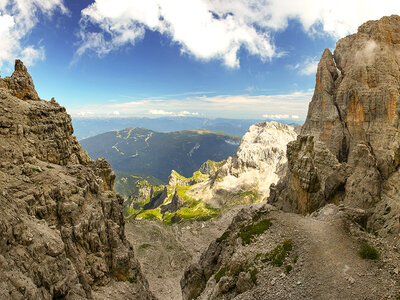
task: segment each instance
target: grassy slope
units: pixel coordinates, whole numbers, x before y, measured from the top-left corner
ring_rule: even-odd
[[[175,187],[167,186],[168,192],[168,196],[164,203],[165,204],[171,201],[176,188],[178,194],[184,201],[183,207],[174,213],[165,212],[164,216],[161,212],[160,207],[155,209],[147,210],[140,209],[136,210],[130,207],[126,208],[125,214],[128,220],[133,219],[142,220],[140,219],[156,220],[168,225],[174,222],[173,219],[174,215],[180,221],[184,221],[193,220],[198,221],[205,220],[220,216],[220,210],[210,207],[199,199],[195,199],[189,196],[187,193],[190,188],[189,186],[179,186]],[[204,180],[208,179],[208,175],[201,174],[199,171],[195,171],[192,178],[199,178],[199,176]],[[154,194],[156,194],[164,189],[165,185],[161,185],[157,186],[153,186]],[[150,201],[150,199],[146,199],[143,203],[138,203],[141,207]],[[177,173],[175,175],[185,179],[184,177]]]

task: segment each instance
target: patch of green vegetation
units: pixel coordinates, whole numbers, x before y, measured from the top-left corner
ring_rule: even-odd
[[[199,181],[204,181],[208,179],[209,177],[209,175],[201,173],[200,171],[196,171],[192,174],[194,175],[188,180],[193,179]]]
[[[255,237],[263,233],[270,227],[272,223],[269,219],[264,219],[258,222],[253,222],[250,224],[241,228],[239,234],[242,240],[242,245],[246,245],[251,243],[254,237]]]
[[[259,196],[257,192],[250,190],[248,191],[240,191],[239,193],[239,197],[244,198],[250,199],[249,200],[249,202],[252,203],[257,202],[259,200]]]
[[[285,266],[285,271],[288,275],[293,268],[292,265],[288,264]]]
[[[229,237],[230,233],[230,231],[225,231],[220,237],[215,240],[219,243],[225,240]]]
[[[112,194],[108,194],[108,198],[110,199],[114,197]]]
[[[54,169],[54,167],[50,165],[47,165],[46,168],[50,169]]]
[[[218,283],[223,276],[225,276],[227,269],[226,267],[221,267],[218,272],[214,275],[215,281]]]
[[[296,264],[298,260],[298,254],[296,254],[293,258],[293,263]]]
[[[172,219],[175,215],[175,213],[166,212],[163,217],[163,219],[162,223],[164,223],[166,225],[171,225],[173,223]]]
[[[178,171],[173,170],[172,169],[171,175],[179,179],[185,180],[188,179],[177,172]]]
[[[253,267],[255,268],[250,269],[249,274],[250,272],[250,277],[253,283],[256,284],[257,284],[257,276],[258,272],[257,268]]]
[[[137,215],[136,219],[139,220],[143,219],[150,220],[158,221],[162,222],[162,215],[159,209],[152,209],[150,210],[146,210]]]
[[[145,249],[150,247],[153,245],[146,243],[145,243],[141,245],[140,244],[139,249]]]
[[[292,251],[292,241],[290,240],[285,240],[282,245],[278,244],[273,250],[265,254],[265,257],[261,260],[264,262],[270,262],[272,265],[277,266],[282,266],[288,252]]]
[[[195,219],[199,221],[203,221],[208,220],[208,219],[217,217],[220,215],[220,211],[217,209],[211,208],[204,203],[200,201],[194,201],[189,207],[185,207],[179,210],[176,214],[181,218],[185,220],[190,219]]]
[[[218,169],[222,167],[225,163],[226,161],[224,160],[217,162],[211,160],[207,160],[208,164],[209,162],[210,167],[214,169]]]
[[[380,254],[378,250],[372,246],[366,243],[364,243],[361,247],[359,251],[359,254],[361,258],[366,259],[375,260],[379,258]]]

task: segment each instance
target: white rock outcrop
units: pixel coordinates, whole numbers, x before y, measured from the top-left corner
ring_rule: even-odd
[[[236,204],[237,201],[244,202],[253,202],[262,200],[268,197],[270,184],[278,182],[283,167],[287,161],[286,156],[286,144],[296,139],[297,135],[293,126],[287,125],[272,121],[273,122],[264,122],[252,125],[242,139],[236,154],[231,158],[208,180],[193,187],[190,191],[195,198],[205,201],[214,206],[228,206]]]

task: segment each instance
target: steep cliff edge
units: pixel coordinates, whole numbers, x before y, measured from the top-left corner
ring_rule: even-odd
[[[271,189],[270,202],[286,210],[306,214],[328,203],[343,203],[347,206],[362,208],[370,215],[367,228],[384,235],[392,233],[399,226],[396,218],[400,213],[400,198],[398,193],[400,154],[400,124],[399,120],[400,110],[399,94],[400,76],[400,17],[394,15],[375,21],[370,21],[360,26],[357,33],[344,38],[338,41],[333,55],[327,48],[324,52],[318,66],[314,96],[309,106],[308,116],[298,139],[288,145],[288,159],[289,171],[279,184]]]
[[[21,61],[16,60],[14,75],[0,80],[0,204],[2,208],[0,214],[0,298],[5,299],[90,299],[122,297],[130,299],[152,299],[147,282],[142,275],[139,265],[133,256],[132,247],[125,238],[122,204],[123,199],[113,192],[114,173],[105,160],[92,161],[82,149],[74,136],[70,117],[63,108],[53,100],[49,102],[39,99],[34,87],[32,79]]]

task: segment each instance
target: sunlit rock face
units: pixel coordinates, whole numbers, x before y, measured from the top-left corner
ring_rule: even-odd
[[[400,74],[400,17],[395,15],[375,21],[370,21],[360,26],[357,33],[346,37],[338,41],[333,55],[327,48],[324,52],[318,66],[314,96],[310,103],[306,121],[297,140],[288,145],[288,172],[278,185],[271,188],[271,196],[269,200],[284,209],[306,214],[328,203],[340,203],[368,210],[372,215],[369,226],[375,230],[381,230],[385,227],[389,228],[394,226],[394,216],[400,213],[400,200],[397,186],[399,182],[400,144],[399,118],[400,110],[399,96]],[[385,206],[387,210],[384,215]]]
[[[237,201],[252,202],[264,200],[268,196],[270,184],[278,181],[286,162],[286,147],[287,143],[294,140],[297,135],[292,126],[287,125],[276,122],[263,122],[250,126],[248,131],[243,137],[236,153],[233,157],[228,159],[226,163],[207,181],[198,185],[192,192],[196,198],[200,198],[214,206],[227,206],[238,204]]]

